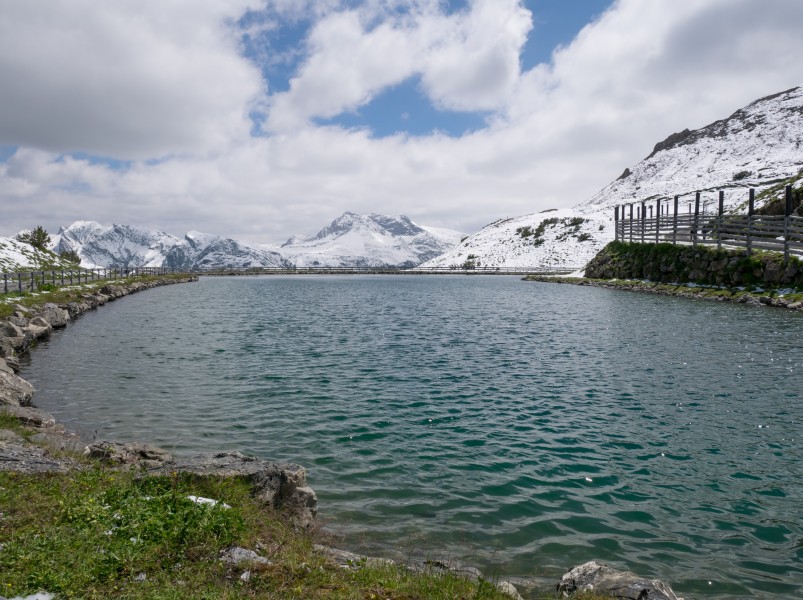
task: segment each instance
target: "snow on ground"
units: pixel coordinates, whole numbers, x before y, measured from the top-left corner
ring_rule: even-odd
[[[546,269],[579,269],[594,257],[598,251],[614,238],[613,221],[605,215],[598,213],[580,213],[571,209],[564,209],[499,220],[484,227],[481,231],[466,238],[454,249],[420,266],[424,268],[459,268],[472,265],[476,267],[538,267]]]

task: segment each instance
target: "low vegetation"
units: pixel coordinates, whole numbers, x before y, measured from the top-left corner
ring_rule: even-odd
[[[418,573],[390,564],[355,564],[350,570],[333,564],[314,547],[315,534],[295,531],[280,514],[266,508],[251,495],[249,485],[234,480],[178,474],[168,477],[140,477],[137,473],[91,466],[73,474],[28,475],[0,471],[0,539],[4,540],[0,557],[0,589],[6,597],[46,591],[65,598],[179,599],[302,598],[406,599],[421,598],[446,599],[464,598],[496,600],[507,598],[488,581],[473,581],[451,574]],[[253,549],[268,562],[228,564],[220,560],[222,551],[233,546]],[[189,495],[217,500],[216,504],[196,504]]]
[[[78,285],[71,285],[60,287],[49,284],[43,284],[33,293],[26,292],[20,293],[15,291],[7,294],[2,294],[2,288],[0,284],[0,318],[10,316],[14,311],[12,304],[18,304],[22,306],[41,305],[45,303],[61,304],[80,300],[83,295],[95,292],[107,284],[125,285],[136,282],[145,282],[172,278],[181,279],[187,275],[177,274],[175,275],[141,276],[110,280],[100,280]]]

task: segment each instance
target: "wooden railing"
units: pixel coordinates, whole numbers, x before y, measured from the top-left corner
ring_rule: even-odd
[[[785,188],[785,214],[777,216],[760,215],[755,212],[755,189],[749,189],[747,214],[725,214],[724,209],[724,191],[720,191],[715,211],[707,211],[705,203],[701,208],[701,192],[696,192],[693,204],[689,203],[688,212],[679,211],[679,196],[675,196],[672,202],[662,199],[648,203],[644,201],[615,207],[615,238],[620,241],[644,243],[702,244],[730,248],[746,248],[748,255],[754,250],[766,250],[782,252],[786,262],[791,254],[803,256],[803,217],[792,214],[792,185]]]
[[[47,286],[61,287],[134,276],[163,275],[173,273],[173,269],[161,267],[135,267],[129,268],[116,267],[112,268],[86,269],[81,268],[69,269],[63,269],[37,270],[21,272],[0,273],[0,294],[6,294],[14,292],[23,293],[30,293]]]

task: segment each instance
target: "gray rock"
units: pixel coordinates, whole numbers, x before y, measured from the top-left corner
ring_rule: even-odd
[[[48,451],[44,448],[28,444],[7,443],[9,444],[0,444],[0,471],[11,471],[25,473],[48,473],[53,472],[64,473],[84,468],[79,462],[68,458],[56,458],[49,456]]]
[[[52,328],[46,320],[40,317],[34,317],[23,330],[25,332],[30,334],[36,340],[49,336],[52,331]]]
[[[10,367],[14,374],[18,374],[20,370],[20,366],[19,359],[14,356],[6,356],[4,360],[8,367]]]
[[[314,549],[323,554],[329,559],[340,567],[352,569],[358,568],[363,565],[372,567],[377,566],[391,566],[396,564],[394,560],[365,556],[347,551],[318,544],[315,544]]]
[[[34,389],[30,383],[15,374],[10,374],[0,370],[0,405],[17,406],[25,406],[29,405],[33,397]]]
[[[265,558],[260,556],[254,551],[238,547],[232,547],[221,551],[220,560],[225,563],[236,566],[240,565],[241,563],[258,564],[271,564],[271,561]]]
[[[668,585],[658,580],[642,578],[631,572],[619,571],[611,567],[595,561],[591,561],[573,568],[558,581],[557,590],[561,598],[568,598],[578,592],[591,592],[605,596],[611,596],[620,600],[682,600],[677,597]]]
[[[0,321],[0,336],[5,337],[19,337],[24,335],[21,327],[15,324],[9,320]],[[25,325],[27,325],[27,321],[26,319]]]
[[[55,428],[37,433],[30,437],[30,441],[53,450],[78,454],[82,453],[86,445],[84,441],[77,435],[73,433],[69,433],[59,430],[60,425]]]
[[[504,594],[516,600],[523,600],[516,587],[511,583],[507,581],[499,581],[497,584],[497,588]]]
[[[70,319],[69,313],[56,305],[51,303],[46,303],[38,314],[38,316],[44,319],[52,328],[61,328],[65,327]]]
[[[0,372],[3,372],[14,375],[14,370],[9,366],[4,358],[0,357]]]
[[[0,407],[0,412],[14,416],[24,425],[43,429],[55,427],[56,423],[54,417],[46,412],[36,408],[25,406],[16,406],[11,405]]]
[[[314,491],[307,485],[305,469],[298,464],[269,462],[253,457],[247,457],[235,451],[200,455],[163,465],[160,470],[185,472],[200,475],[208,475],[243,478],[251,485],[256,496],[269,505],[275,508],[289,510],[298,525],[305,528],[311,525],[317,514],[317,497]]]
[[[17,444],[24,443],[24,438],[15,432],[11,430],[5,429],[0,429],[0,443],[8,443],[8,442]]]
[[[97,441],[85,447],[84,454],[92,458],[102,460],[109,463],[131,467],[141,467],[149,469],[159,468],[173,459],[167,451],[152,445],[143,443],[124,443],[112,441]]]

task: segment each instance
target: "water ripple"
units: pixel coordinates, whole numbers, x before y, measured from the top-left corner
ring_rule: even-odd
[[[803,595],[803,531],[799,515],[803,499],[802,317],[796,314],[576,287],[522,283],[512,278],[271,277],[204,279],[196,285],[164,287],[108,305],[40,344],[23,374],[37,386],[37,403],[86,436],[149,440],[181,453],[212,449],[234,449],[307,465],[325,517],[359,550],[395,556],[413,553],[416,547],[459,557],[498,574],[557,578],[568,566],[594,558],[670,580],[678,593],[713,598],[789,598]]]

